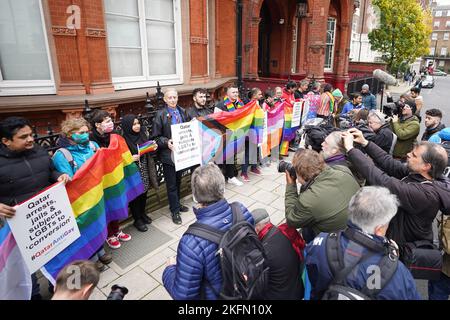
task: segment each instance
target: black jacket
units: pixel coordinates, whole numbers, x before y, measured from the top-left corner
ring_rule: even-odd
[[[393,133],[390,127],[390,123],[385,123],[376,133],[376,134],[367,139],[373,142],[386,152],[389,153],[393,140]]]
[[[398,197],[400,204],[397,213],[391,221],[387,233],[387,237],[392,239],[399,244],[421,240],[433,240],[432,223],[438,211],[449,212],[450,208],[450,184],[448,180],[439,180],[429,181],[419,174],[411,173],[407,167],[399,161],[395,160],[388,154],[378,147],[375,143],[370,142],[365,148],[368,155],[376,162],[371,164],[360,150],[353,148],[348,154],[349,159],[360,173],[365,177],[369,185],[383,186],[387,188]]]
[[[428,141],[430,137],[440,131],[445,128],[445,125],[441,123],[437,126],[437,127],[432,129],[428,129],[426,128],[422,136],[421,140],[424,141]]]
[[[203,117],[212,113],[213,113],[213,110],[209,108],[205,107],[200,109],[196,108],[195,105],[194,105],[187,110],[187,113],[190,119],[201,117]]]
[[[301,277],[302,269],[302,265],[297,254],[293,248],[289,239],[274,225],[261,240],[267,256],[269,268],[269,282],[267,291],[265,297],[268,300],[301,300],[303,297],[303,287]]]
[[[171,133],[171,120],[167,105],[165,107],[157,112],[154,119],[152,130],[152,136],[154,140],[156,140],[158,147],[158,156],[161,162],[165,164],[174,165],[172,160],[171,151],[168,147],[168,141],[172,138]],[[183,107],[177,106],[177,108],[182,118],[182,122],[186,122],[190,121],[190,118]]]
[[[4,144],[0,143],[0,203],[13,206],[31,197],[43,189],[56,182],[61,173],[56,171],[49,155],[41,146],[35,145],[33,149],[18,153],[9,150]]]

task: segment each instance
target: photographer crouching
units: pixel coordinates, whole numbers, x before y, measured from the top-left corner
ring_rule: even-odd
[[[56,279],[56,283],[52,300],[88,300],[98,283],[100,278],[100,274],[94,262],[86,260],[78,260],[66,265],[59,273]],[[110,293],[107,298],[107,300],[123,300],[124,296],[128,293],[128,289],[117,285],[113,285]]]
[[[285,213],[288,225],[297,228],[302,228],[302,235],[306,242],[313,240],[315,236],[321,232],[330,232],[342,230],[346,227],[348,216],[348,204],[353,195],[359,190],[359,186],[351,172],[347,167],[337,165],[332,167],[326,165],[322,156],[315,151],[306,149],[300,149],[294,154],[292,165],[285,162],[279,169],[284,170],[286,174]],[[297,177],[301,185],[300,194],[297,190]]]

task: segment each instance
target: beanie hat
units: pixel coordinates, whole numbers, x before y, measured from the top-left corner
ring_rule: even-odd
[[[265,219],[266,219],[270,216],[269,215],[267,211],[268,210],[262,209],[256,209],[251,212],[252,218],[253,216],[255,226],[259,223]]]
[[[362,87],[362,89],[369,89],[369,85],[368,84],[364,84]]]
[[[335,89],[332,93],[332,95],[335,97],[339,97],[337,98],[343,97],[343,95],[340,89]]]

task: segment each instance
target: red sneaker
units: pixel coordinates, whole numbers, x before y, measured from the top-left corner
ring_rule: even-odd
[[[109,247],[113,249],[117,249],[121,247],[121,245],[117,237],[113,236],[113,237],[108,238],[106,242]]]
[[[262,174],[260,170],[258,169],[260,168],[255,167],[257,168],[251,168],[251,170],[250,170],[253,174],[260,175]]]
[[[241,173],[241,179],[245,182],[249,182],[250,180],[247,173]]]
[[[131,235],[127,234],[122,231],[120,231],[120,232],[116,234],[116,237],[121,241],[126,242],[131,240]]]

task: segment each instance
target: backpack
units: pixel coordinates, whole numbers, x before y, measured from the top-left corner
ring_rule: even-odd
[[[269,270],[267,263],[266,255],[262,244],[253,226],[244,219],[239,203],[233,202],[231,206],[233,218],[232,225],[227,231],[222,231],[204,224],[197,222],[191,224],[185,233],[194,235],[218,244],[218,249],[217,254],[219,255],[222,277],[222,287],[219,293],[212,287],[206,277],[204,280],[218,298],[226,300],[247,300],[262,299],[268,287],[268,280]]]
[[[68,149],[62,147],[55,151],[55,152],[52,157],[52,159],[53,161],[56,156],[57,152],[61,152],[64,157],[68,162],[71,167],[75,172],[78,168],[78,164],[75,162],[71,153]],[[94,153],[95,153],[97,149],[93,142],[91,141],[89,141],[89,146]]]
[[[331,233],[326,240],[326,251],[329,267],[333,276],[333,280],[323,295],[321,300],[375,300],[378,294],[389,282],[397,270],[398,262],[398,257],[393,246],[389,245],[384,245],[376,242],[351,228],[348,228],[344,231],[340,231],[337,233]],[[368,280],[361,290],[350,287],[347,282],[347,276],[353,272],[359,265],[372,256],[381,252],[383,253],[383,257],[378,264],[379,274],[381,276],[379,288],[368,288]],[[359,259],[357,263],[349,266],[345,266],[344,261],[344,257],[340,243],[343,232],[347,238],[368,249],[366,253]]]

